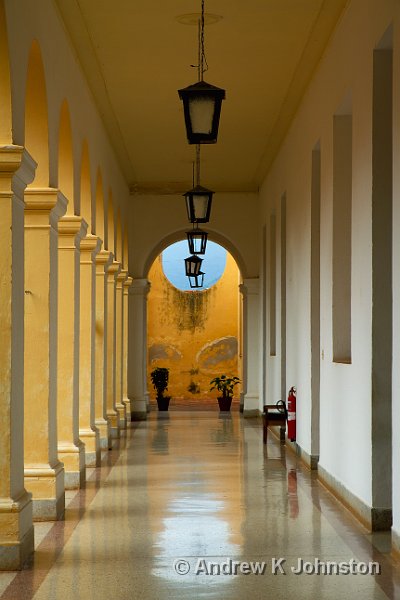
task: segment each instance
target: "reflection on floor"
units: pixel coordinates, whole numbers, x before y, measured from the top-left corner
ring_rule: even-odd
[[[121,600],[207,599],[230,600],[256,599],[400,598],[400,566],[390,557],[390,534],[371,535],[341,507],[302,464],[269,434],[266,448],[262,443],[261,421],[253,419],[244,419],[236,412],[223,416],[216,412],[178,411],[164,415],[151,413],[149,421],[135,424],[115,449],[108,453],[102,469],[92,469],[86,489],[69,495],[65,522],[35,525],[37,553],[33,566],[17,574],[0,573],[0,600],[98,600],[114,598]],[[296,573],[299,564],[303,564],[303,572]],[[336,574],[339,569],[354,572]]]

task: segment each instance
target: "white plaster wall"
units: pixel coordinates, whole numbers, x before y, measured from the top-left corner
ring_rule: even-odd
[[[129,265],[133,277],[140,278],[146,277],[151,264],[161,251],[171,243],[180,239],[186,239],[185,232],[193,227],[188,221],[184,197],[174,195],[133,195],[130,201],[130,219],[129,223],[132,241],[130,248]],[[259,245],[258,238],[259,210],[258,193],[215,193],[213,200],[210,223],[203,224],[202,228],[210,233],[209,238],[225,246],[231,253],[237,262],[243,278],[259,277]]]
[[[125,215],[129,192],[128,187],[123,177],[89,88],[59,13],[52,0],[5,0],[9,42],[12,92],[13,130],[14,143],[24,145],[24,135],[25,90],[29,55],[33,40],[38,40],[41,49],[46,81],[48,102],[49,129],[50,186],[57,187],[58,179],[58,134],[61,104],[67,98],[70,112],[73,141],[74,159],[74,180],[75,198],[79,204],[80,188],[80,166],[83,139],[88,140],[91,171],[92,189],[95,189],[98,167],[102,172],[105,197],[112,190],[115,212],[119,205]]]
[[[397,32],[400,24],[398,3],[394,0],[352,0],[333,35],[272,168],[261,188],[262,225],[269,220],[269,215],[274,209],[278,216],[281,194],[287,193],[287,388],[294,384],[298,389],[297,441],[304,450],[311,454],[310,407],[311,390],[310,385],[311,366],[310,347],[310,244],[311,154],[317,142],[321,143],[321,421],[320,465],[355,495],[370,506],[371,502],[371,260],[372,67],[373,51],[393,19]],[[333,116],[351,92],[353,122],[353,202],[352,225],[352,365],[334,364],[332,360],[332,145]],[[267,401],[274,401],[278,390],[280,360],[267,358]],[[392,471],[399,471],[399,447],[396,443],[397,452]],[[400,293],[400,281],[396,280],[396,291]],[[397,359],[400,353],[397,339],[396,345]],[[394,89],[400,77],[395,74]],[[278,285],[278,320],[280,302]],[[400,213],[395,216],[400,222]],[[400,514],[396,518],[400,524]]]

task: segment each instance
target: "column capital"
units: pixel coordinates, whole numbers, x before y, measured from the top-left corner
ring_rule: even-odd
[[[147,296],[147,295],[150,290],[151,285],[149,281],[146,279],[132,279],[132,281],[131,285],[129,289],[129,294],[134,295],[138,295]]]
[[[119,286],[122,290],[123,284],[123,283],[126,279],[127,275],[127,272],[121,269],[117,275],[116,279],[118,287]]]
[[[86,236],[87,228],[87,224],[82,217],[73,215],[64,215],[58,222],[57,226],[59,237],[59,248],[79,249],[79,247],[82,237]]]
[[[124,282],[123,287],[124,285],[124,293],[128,294],[129,293],[129,289],[132,284],[133,278],[128,275]]]
[[[121,266],[119,262],[115,261],[114,261],[108,265],[107,269],[107,273],[115,277],[120,271]]]
[[[35,219],[35,227],[46,226],[50,225],[56,228],[59,219],[65,214],[67,207],[67,201],[64,195],[56,188],[26,188],[24,193],[25,209],[25,214],[30,216]],[[25,227],[28,225],[25,221]]]
[[[87,252],[91,253],[95,251],[100,249],[101,245],[101,241],[96,235],[88,234],[86,236],[82,238],[80,244],[80,248],[81,252]]]
[[[8,174],[11,176],[19,169],[21,165],[24,152],[29,156],[29,154],[25,151],[23,146],[15,145],[0,145],[0,173],[3,174],[3,173]]]
[[[105,266],[106,265],[110,262],[111,256],[112,253],[106,250],[102,249],[96,254],[95,261],[96,259],[96,264]],[[101,242],[100,238],[99,239]]]
[[[242,284],[239,285],[239,289],[243,296],[251,295],[258,296],[259,294],[259,289],[260,281],[258,277],[256,278],[250,278],[244,279]]]
[[[37,164],[22,146],[14,145],[2,145],[0,148],[0,194],[5,194],[9,195],[13,192],[22,199],[23,193],[26,186],[33,181]]]

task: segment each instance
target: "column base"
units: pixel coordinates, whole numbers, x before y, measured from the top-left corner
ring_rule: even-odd
[[[147,405],[145,399],[141,400],[137,400],[133,399],[131,402],[131,421],[140,421],[147,420]]]
[[[0,499],[0,571],[6,571],[21,570],[25,564],[29,561],[33,554],[34,550],[34,529],[32,521],[32,506],[31,495],[26,492],[16,501],[10,498]]]
[[[85,448],[83,443],[80,441],[76,444],[66,444],[58,443],[58,459],[64,463],[65,483],[65,490],[78,489],[85,486],[86,479],[85,460]]]
[[[95,425],[99,432],[99,442],[100,450],[108,450],[110,443],[111,436],[110,431],[109,421],[103,418],[95,420]]]
[[[41,468],[32,467],[28,465],[24,470],[24,483],[28,492],[32,494],[33,521],[51,521],[63,519],[65,510],[64,477],[64,469],[62,463],[58,462],[54,467]]]
[[[79,429],[79,435],[81,440],[84,445],[85,449],[84,456],[85,454],[85,467],[95,467],[100,466],[101,462],[101,455],[99,439],[99,434],[98,430],[88,429]]]
[[[118,423],[119,429],[126,429],[127,418],[126,417],[126,408],[125,404],[121,403],[121,404],[117,403],[116,405],[116,409],[118,414]]]
[[[127,423],[131,421],[131,402],[129,398],[123,398],[122,402],[125,406],[125,408]]]
[[[261,415],[262,411],[260,408],[260,400],[258,395],[249,394],[245,394],[243,401],[244,401],[243,408],[243,417],[256,417]]]
[[[118,413],[113,411],[114,412],[107,412],[107,418],[109,422],[109,427],[110,435],[111,439],[118,439],[120,436],[119,421],[119,417]]]

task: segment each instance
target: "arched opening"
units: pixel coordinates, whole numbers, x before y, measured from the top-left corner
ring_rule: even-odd
[[[239,292],[241,277],[240,269],[232,255],[219,244],[209,240],[203,264],[208,277],[203,288],[193,290],[187,285],[183,258],[188,255],[187,241],[183,240],[169,245],[157,256],[149,270],[148,279],[151,284],[147,302],[147,346],[148,350],[147,369],[147,382],[151,407],[156,407],[155,392],[151,383],[150,374],[155,367],[165,367],[169,369],[168,395],[172,397],[170,408],[218,409],[217,392],[210,392],[210,380],[223,374],[242,378],[241,351],[241,298]],[[240,388],[236,388],[232,409],[238,409]]]
[[[73,156],[73,148],[70,115],[68,105],[66,100],[64,100],[61,107],[60,117],[59,134],[58,174],[58,184],[61,191],[68,200],[67,215],[73,215],[75,210],[74,193],[74,179]]]
[[[96,183],[95,203],[94,208],[93,223],[95,224],[93,232],[95,234],[104,242],[105,240],[105,226],[104,203],[104,195],[103,188],[102,175],[100,169],[98,169]]]
[[[121,215],[120,208],[118,208],[117,215],[116,229],[115,252],[116,256],[116,260],[122,264],[123,260],[123,247],[122,232]]]
[[[129,255],[128,234],[128,225],[125,225],[124,231],[123,246],[123,269],[129,272]]]
[[[0,143],[3,145],[8,145],[12,143],[12,121],[11,98],[10,75],[8,45],[6,19],[3,0],[0,3]]]
[[[113,199],[111,190],[110,189],[108,197],[107,218],[106,237],[105,241],[106,249],[111,252],[115,255],[115,231],[114,216],[114,212]]]
[[[38,42],[34,41],[31,48],[29,59],[26,89],[25,108],[25,144],[28,151],[37,164],[34,183],[34,187],[47,187],[49,183],[48,115],[47,104],[47,98],[45,78],[43,65],[40,48]]]
[[[82,149],[81,166],[80,189],[80,213],[87,223],[90,231],[92,230],[92,209],[91,188],[90,167],[90,163],[88,145],[85,139]]]

